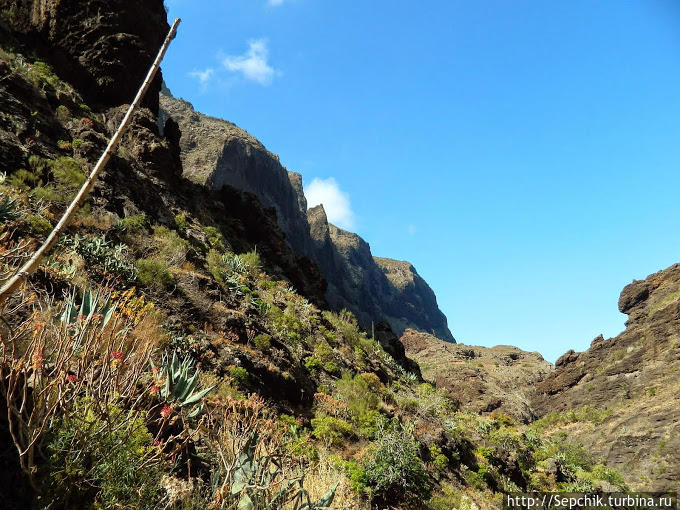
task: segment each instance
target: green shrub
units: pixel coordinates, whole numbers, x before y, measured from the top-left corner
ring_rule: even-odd
[[[413,424],[402,426],[396,423],[389,427],[380,427],[376,435],[375,450],[364,466],[367,476],[367,481],[374,495],[387,502],[399,502],[412,499],[419,501],[429,498],[430,486],[427,473],[422,461],[418,455],[419,445],[412,433]]]
[[[341,445],[346,438],[352,436],[352,428],[351,424],[342,419],[326,415],[322,415],[312,419],[311,422],[313,435],[318,439],[322,441],[328,446],[336,446]]]
[[[143,258],[141,258],[136,261],[137,276],[138,281],[143,285],[147,287],[165,287],[169,285],[173,282],[173,278],[165,264],[161,261]]]
[[[15,187],[23,190],[32,189],[43,184],[42,177],[26,169],[20,169],[10,175],[6,180],[8,184]]]
[[[162,226],[154,226],[154,239],[158,252],[157,258],[163,261],[167,265],[171,267],[180,267],[186,261],[186,257],[190,246],[188,242],[180,237],[177,232]]]
[[[445,470],[448,466],[448,459],[442,452],[441,448],[435,445],[430,445],[429,450],[432,461],[433,466],[439,471]]]
[[[162,467],[155,455],[152,436],[146,428],[143,415],[121,409],[108,402],[100,402],[95,406],[91,400],[84,398],[79,400],[73,410],[51,425],[46,451],[49,456],[44,484],[47,496],[43,502],[45,508],[81,508],[84,501],[93,508],[105,509],[126,508],[153,509],[159,502]]]
[[[50,65],[41,61],[35,61],[31,66],[26,69],[25,74],[28,79],[37,87],[43,87],[47,85],[55,89],[59,89],[63,87],[61,80],[55,75]]]
[[[229,368],[229,375],[239,384],[244,384],[248,382],[249,376],[248,372],[245,368],[238,366],[233,366]]]
[[[380,403],[385,390],[384,386],[380,381],[378,377],[371,373],[362,373],[353,377],[349,374],[344,374],[342,378],[337,381],[337,388],[339,397],[348,404],[348,408],[353,417],[358,419],[364,414],[377,409]]]
[[[320,360],[315,356],[309,356],[305,358],[304,363],[305,367],[311,372],[316,373],[321,366],[322,364],[321,360]]]
[[[71,114],[69,110],[66,106],[62,105],[59,105],[56,109],[56,118],[62,123],[67,121],[71,118]]]
[[[144,214],[139,214],[120,219],[117,223],[115,228],[119,231],[126,234],[134,234],[139,233],[145,230],[149,227],[149,222],[147,218]]]
[[[335,357],[335,353],[329,344],[322,340],[321,342],[314,346],[314,352],[317,357],[323,361],[326,362],[334,361]]]
[[[306,328],[304,324],[294,311],[287,307],[285,312],[276,306],[272,306],[267,309],[266,314],[268,320],[271,328],[275,335],[285,341],[295,344],[299,343]]]
[[[216,250],[222,254],[226,249],[222,241],[222,236],[218,229],[214,227],[209,226],[203,228],[204,233],[206,237],[206,241],[209,248]]]
[[[185,213],[180,213],[174,216],[174,223],[177,230],[181,235],[185,235],[188,224],[187,217]]]
[[[259,349],[265,351],[269,349],[271,345],[271,339],[270,335],[266,334],[258,334],[253,340],[254,345]]]
[[[51,232],[53,227],[50,221],[42,216],[34,214],[30,214],[25,217],[30,226],[31,231],[36,235],[41,236],[47,236]]]
[[[71,143],[73,149],[77,149],[81,147],[84,142],[85,141],[79,138],[74,138]]]
[[[253,274],[262,267],[261,259],[257,251],[250,251],[239,255],[242,261],[246,268],[249,273]]]
[[[324,362],[323,365],[323,369],[328,373],[334,375],[336,375],[340,373],[340,369],[337,363],[333,362],[334,361],[330,361],[328,362]]]
[[[50,164],[52,172],[56,181],[66,187],[77,189],[81,187],[87,178],[86,174],[82,170],[81,164],[71,157],[59,157]]]
[[[360,495],[364,495],[369,492],[368,477],[364,468],[358,463],[354,461],[349,461],[344,464],[345,472],[349,480],[351,489],[356,493]]]

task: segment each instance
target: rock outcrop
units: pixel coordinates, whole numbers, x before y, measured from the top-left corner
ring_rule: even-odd
[[[657,490],[676,489],[680,474],[680,329],[680,265],[676,264],[641,281],[635,281],[623,289],[619,301],[619,310],[629,316],[625,331],[616,337],[606,341],[601,335],[593,341],[589,349],[582,353],[568,352],[557,361],[555,371],[538,384],[532,406],[539,416],[591,406],[604,414],[601,423],[586,421],[571,423],[561,429],[571,440],[583,443],[594,455],[622,472],[632,486],[640,490]]]
[[[182,134],[180,141],[184,177],[207,188],[218,190],[226,186],[252,193],[258,197],[264,207],[275,211],[278,224],[294,252],[300,256],[308,256],[318,265],[328,284],[325,298],[332,309],[339,310],[344,308],[353,312],[362,327],[368,331],[379,322],[386,321],[398,336],[408,327],[434,333],[446,341],[455,341],[447,326],[446,318],[437,305],[434,293],[410,263],[372,257],[369,245],[359,236],[330,224],[321,205],[308,210],[300,174],[288,171],[281,164],[278,157],[270,152],[256,139],[232,123],[195,112],[190,103],[172,97],[166,88],[160,99],[159,129],[169,119],[176,121]]]
[[[131,103],[168,31],[167,15],[162,0],[153,0],[141,2],[130,2],[122,0],[54,0],[49,2],[32,0],[1,0],[0,10],[7,12],[12,24],[12,32],[39,56],[47,59],[60,77],[74,86],[91,107],[107,107]],[[158,99],[162,78],[159,72],[143,103],[153,111],[157,111]]]
[[[539,353],[523,351],[513,346],[496,346],[491,348],[444,342],[431,335],[407,329],[400,339],[406,350],[407,355],[419,364],[424,378],[435,383],[438,387],[446,389],[453,398],[458,401],[463,409],[481,413],[500,412],[506,414],[519,421],[526,423],[537,417],[531,407],[530,399],[535,385],[550,373],[552,365],[543,359]]]

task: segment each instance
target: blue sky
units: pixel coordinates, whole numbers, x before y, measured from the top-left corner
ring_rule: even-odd
[[[574,0],[563,2],[539,0],[431,1],[419,4],[400,0],[364,2],[333,0],[168,0],[169,16],[184,20],[163,64],[164,77],[172,93],[193,103],[197,110],[230,120],[260,139],[290,170],[302,172],[307,192],[328,202],[336,223],[350,228],[370,243],[374,255],[410,260],[435,291],[455,337],[462,343],[481,345],[513,344],[528,351],[538,350],[551,362],[568,349],[585,350],[596,335],[614,336],[624,328],[625,316],[617,311],[618,294],[624,285],[680,261],[680,92],[680,5],[674,0]]]

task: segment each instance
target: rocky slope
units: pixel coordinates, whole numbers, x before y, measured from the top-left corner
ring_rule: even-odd
[[[580,353],[570,351],[557,360],[555,370],[539,384],[532,405],[537,414],[544,417],[554,431],[566,433],[570,439],[583,443],[587,449],[621,471],[633,487],[643,490],[677,489],[680,471],[680,265],[676,264],[641,281],[635,281],[623,289],[619,301],[619,310],[629,316],[624,332],[612,339],[596,338],[587,351]],[[574,413],[589,406],[594,411]]]
[[[256,139],[232,123],[195,112],[191,104],[161,93],[159,126],[169,117],[177,122],[182,133],[180,144],[185,177],[198,184],[217,190],[227,186],[250,192],[258,196],[263,206],[275,210],[278,223],[290,245],[298,255],[310,257],[319,267],[328,283],[326,299],[333,310],[348,309],[356,315],[361,326],[367,330],[381,321],[386,321],[399,336],[407,326],[433,333],[443,339],[454,341],[447,325],[446,318],[439,309],[433,292],[409,263],[373,258],[368,244],[357,235],[343,230],[329,223],[322,208],[314,208],[308,211],[300,174],[287,171],[281,164],[278,157],[270,152]]]
[[[527,424],[536,418],[530,402],[534,386],[551,372],[553,366],[536,353],[526,352],[512,346],[497,346],[490,348],[444,342],[431,335],[407,329],[400,339],[409,357],[418,363],[425,379],[433,382],[439,387],[447,390],[452,397],[460,403],[462,409],[480,413],[500,412]]]

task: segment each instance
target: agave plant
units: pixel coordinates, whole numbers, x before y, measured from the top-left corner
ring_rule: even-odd
[[[19,218],[19,214],[17,213],[17,209],[18,205],[17,201],[8,195],[4,195],[0,200],[0,222],[7,222],[12,221]]]
[[[230,492],[238,501],[237,510],[254,510],[258,509],[277,510],[283,507],[287,503],[292,502],[292,510],[316,510],[329,508],[334,499],[338,484],[331,489],[316,503],[312,502],[308,492],[304,489],[302,477],[289,480],[280,487],[277,492],[271,494],[271,487],[273,483],[281,474],[282,470],[277,458],[273,456],[261,456],[256,461],[255,456],[258,439],[257,433],[253,433],[238,457],[234,467]]]
[[[160,376],[165,378],[165,382],[163,386],[160,390],[161,397],[166,401],[175,403],[181,408],[185,408],[190,407],[197,403],[215,387],[214,385],[196,392],[199,382],[200,373],[198,369],[194,367],[194,362],[191,356],[187,355],[180,361],[175,350],[171,358],[165,356],[163,366],[160,371]],[[188,415],[189,418],[193,418],[199,415],[203,409],[203,405],[199,403]],[[155,367],[152,363],[152,368],[156,371]]]
[[[88,290],[82,294],[79,307],[78,308],[74,291],[66,299],[66,306],[60,318],[61,322],[70,325],[79,322],[86,324],[92,324],[95,318],[99,319],[99,327],[103,330],[112,317],[116,307],[116,302],[112,303],[110,295],[104,292]]]

